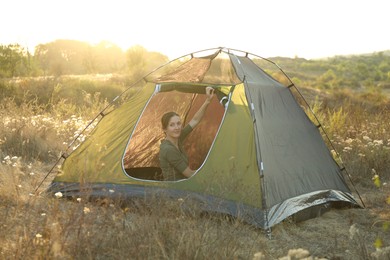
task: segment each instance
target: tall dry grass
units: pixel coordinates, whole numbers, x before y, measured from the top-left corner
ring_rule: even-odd
[[[106,104],[99,98],[91,99],[92,104],[81,109],[67,100],[58,100],[48,108],[28,99],[20,104],[11,99],[3,99],[1,104],[0,139],[0,258],[5,259],[388,259],[390,255],[390,198],[389,180],[390,114],[387,98],[372,106],[364,96],[358,97],[353,93],[335,93],[314,103],[315,111],[323,123],[354,182],[368,208],[361,209],[332,210],[317,218],[298,223],[287,220],[272,229],[272,239],[268,238],[265,232],[240,221],[224,216],[206,215],[194,207],[191,211],[181,211],[180,201],[172,201],[161,198],[135,200],[128,204],[106,200],[91,202],[82,197],[72,200],[35,193],[36,188],[60,154],[94,115],[91,111]],[[53,176],[49,177],[42,186],[46,188]]]

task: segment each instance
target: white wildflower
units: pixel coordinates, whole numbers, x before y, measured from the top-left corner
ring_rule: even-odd
[[[4,157],[5,162],[6,161],[10,160],[10,156],[5,156],[7,157]]]
[[[63,197],[63,194],[60,192],[58,192],[54,194],[55,196],[55,197],[59,198]]]
[[[34,176],[36,174],[34,172],[30,172],[29,174],[30,176]]]
[[[109,191],[110,193],[114,193],[116,191],[112,189],[109,189]]]
[[[83,211],[84,213],[85,214],[86,214],[91,212],[89,208],[88,207],[84,207]]]
[[[352,138],[347,138],[349,139],[345,140],[345,143],[350,144],[354,141]]]
[[[356,236],[359,236],[359,230],[356,226],[356,224],[355,224],[351,225],[351,226],[349,230],[349,237],[352,241]]]
[[[19,158],[17,156],[13,156],[11,159],[11,160],[15,161]]]
[[[83,200],[80,198],[75,199],[78,201],[76,202],[81,202]]]
[[[344,147],[343,151],[346,152],[348,152],[352,150],[352,148],[350,147]]]
[[[253,259],[254,260],[259,260],[266,259],[263,253],[262,252],[258,252],[254,254]]]
[[[308,259],[309,255],[310,257],[310,253],[309,251],[305,249],[300,248],[298,249],[290,249],[288,252],[288,259]]]
[[[370,137],[366,136],[363,136],[363,140],[368,141],[368,142],[372,141]]]
[[[42,238],[42,235],[38,233],[34,236],[36,236],[36,238]]]

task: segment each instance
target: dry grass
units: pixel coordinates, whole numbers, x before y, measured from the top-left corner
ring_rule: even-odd
[[[61,151],[86,122],[82,117],[69,115],[65,118],[58,117],[30,105],[18,106],[9,101],[2,104],[0,128],[0,238],[0,258],[5,259],[390,259],[390,214],[389,151],[390,113],[385,104],[379,104],[383,109],[375,112],[364,110],[354,114],[359,109],[354,105],[343,106],[342,113],[338,105],[331,107],[328,102],[317,106],[323,120],[331,119],[332,138],[341,154],[366,205],[366,209],[331,210],[320,217],[297,223],[287,220],[273,228],[271,240],[265,232],[238,220],[216,215],[206,215],[195,208],[190,212],[180,210],[180,201],[171,201],[160,198],[142,201],[138,200],[126,205],[113,201],[90,202],[82,198],[73,201],[34,193],[36,186],[44,177]],[[42,186],[47,186],[50,181],[51,175]],[[61,110],[57,106],[56,113]]]

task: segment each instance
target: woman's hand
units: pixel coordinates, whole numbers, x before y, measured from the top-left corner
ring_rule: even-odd
[[[206,110],[212,99],[214,94],[214,89],[211,87],[206,87],[206,93],[207,97],[204,103],[203,104],[195,114],[191,121],[190,120],[189,124],[193,129],[200,122],[204,115]]]
[[[214,95],[214,90],[213,88],[208,86],[207,88],[206,86],[206,90],[207,100],[210,102]]]

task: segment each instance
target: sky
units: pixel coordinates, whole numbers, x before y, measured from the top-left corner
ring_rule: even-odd
[[[159,52],[173,59],[194,52],[209,48],[224,47],[246,51],[264,57],[272,57],[279,56],[312,59],[343,55],[360,54],[390,50],[390,0],[266,0],[190,0],[122,0],[6,0],[1,4],[0,27],[0,45],[17,43],[33,52],[36,45],[62,39],[78,40],[96,44],[102,41],[108,41],[121,47],[124,51],[135,45],[140,45],[151,51]]]

